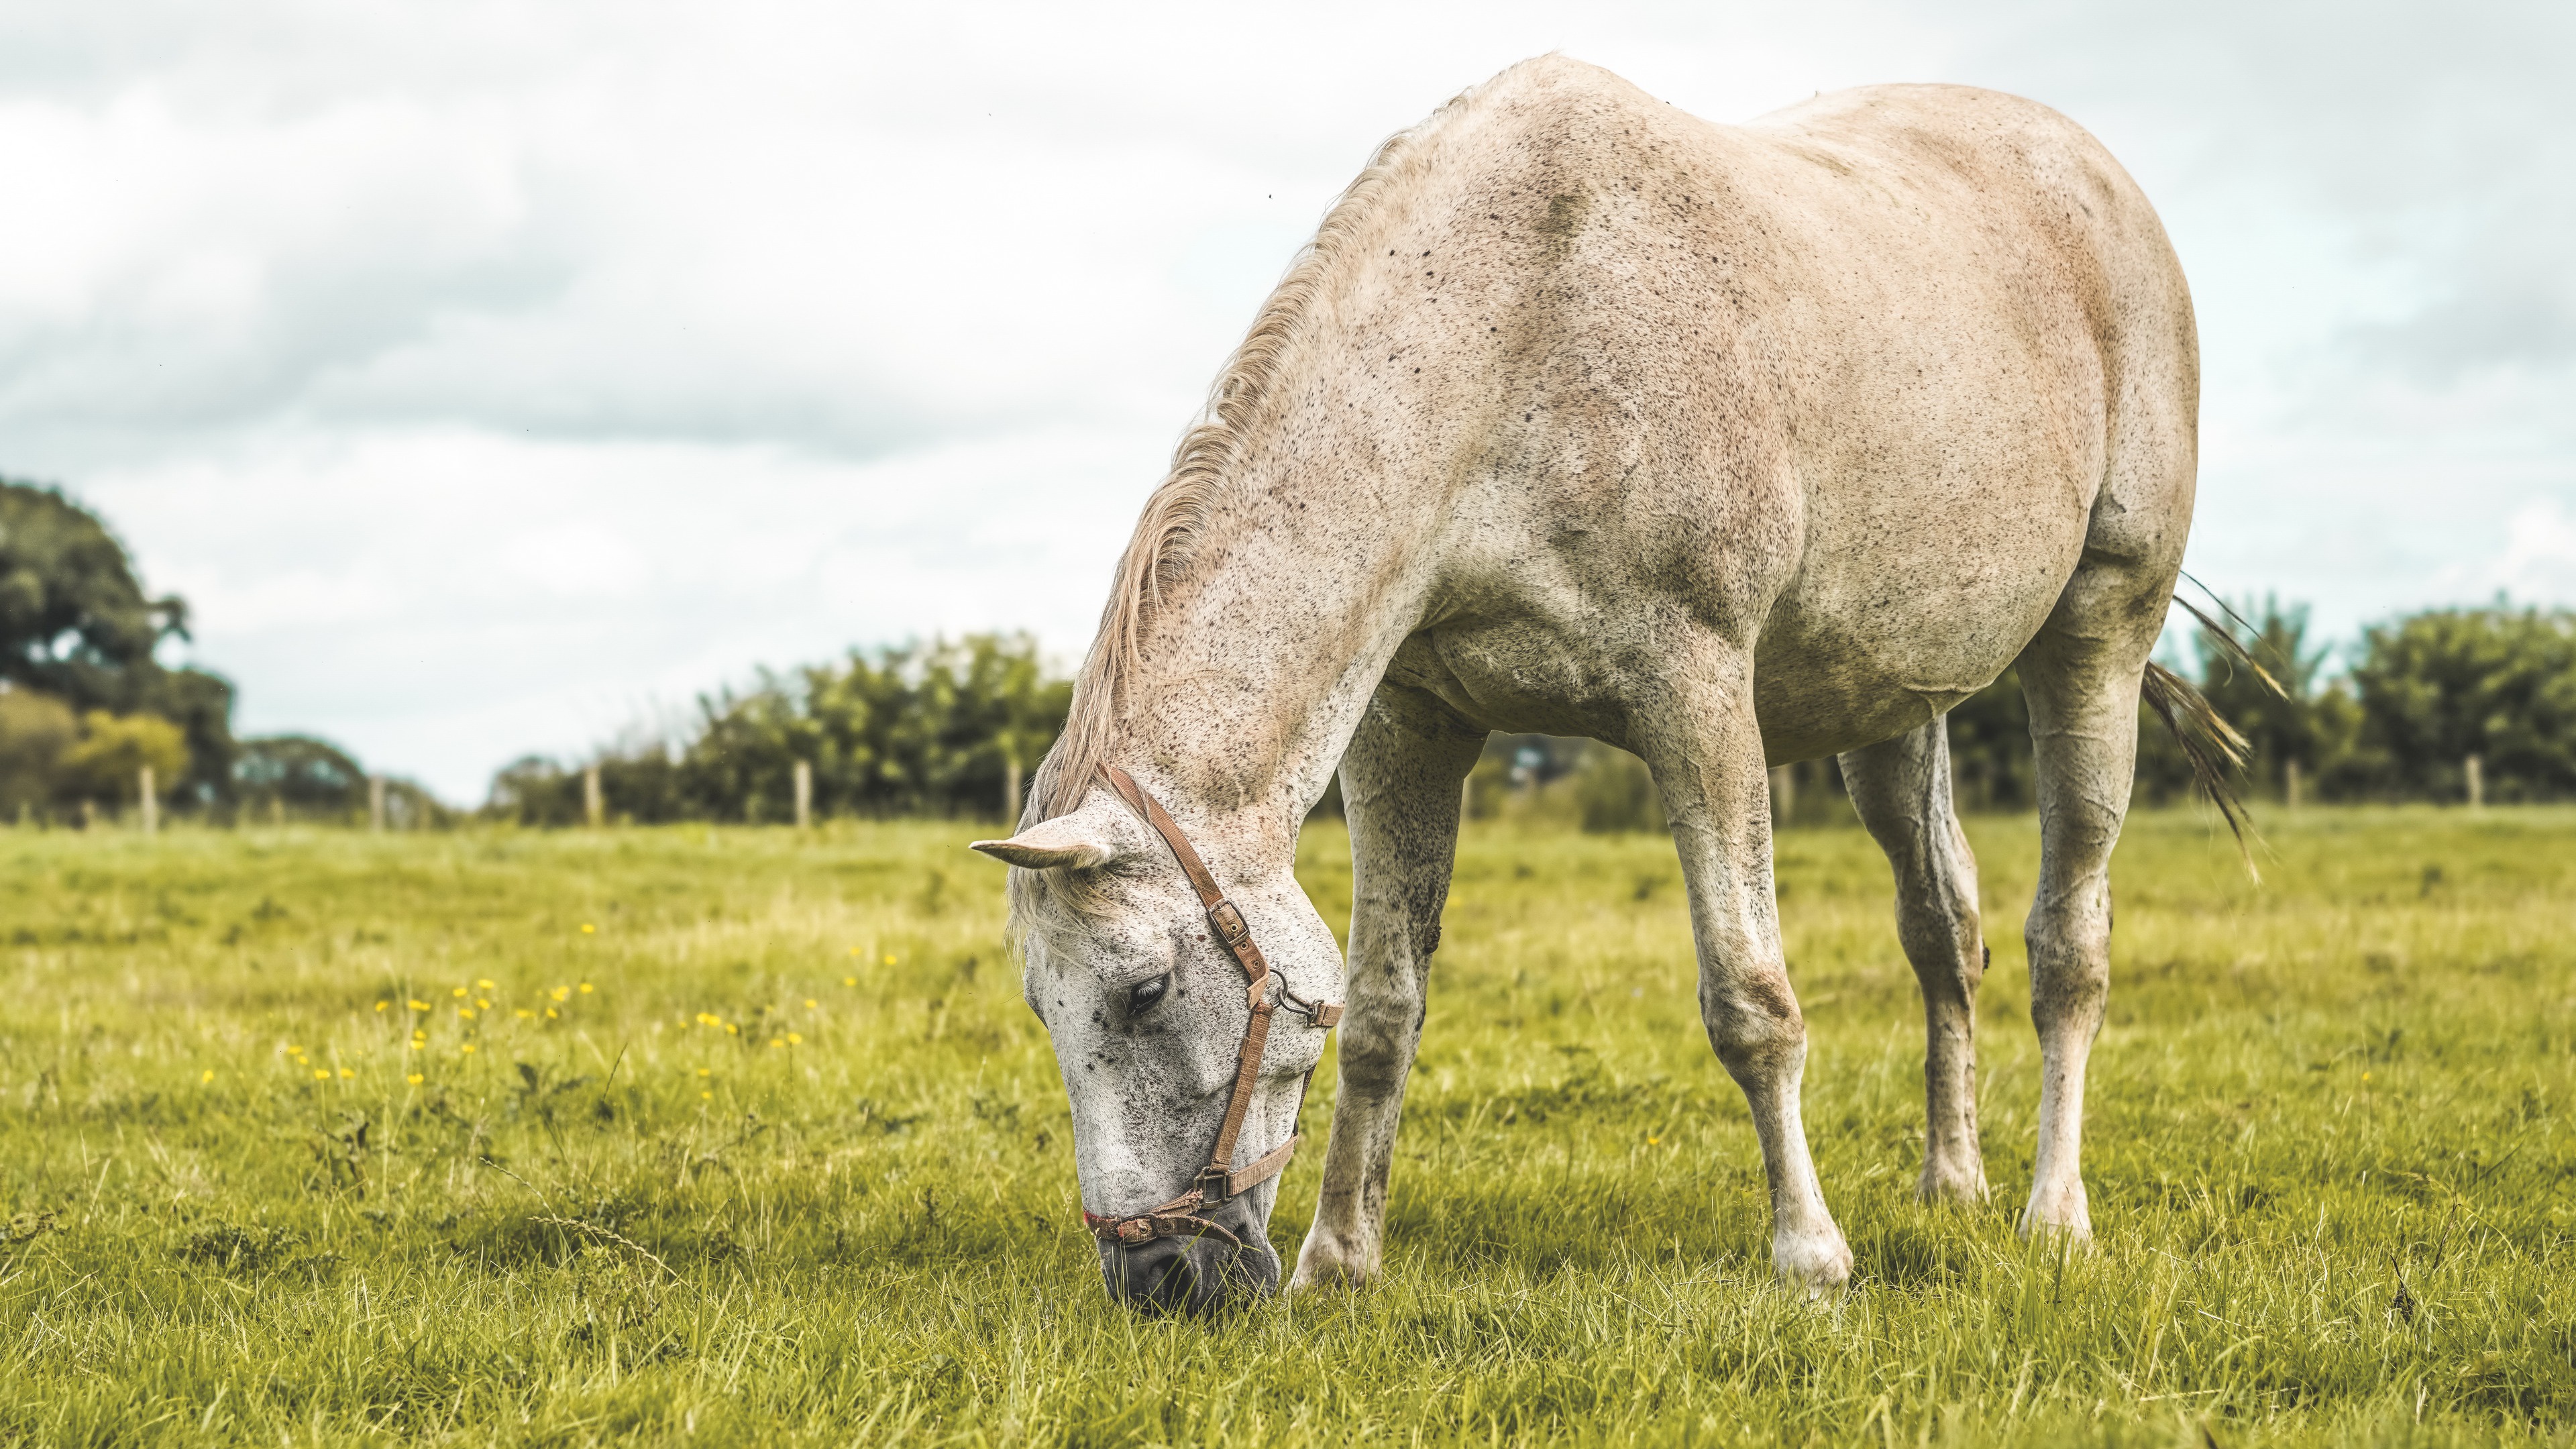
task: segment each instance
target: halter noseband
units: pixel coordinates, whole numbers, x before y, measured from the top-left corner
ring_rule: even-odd
[[[1301,1139],[1294,1133],[1278,1147],[1240,1169],[1229,1166],[1252,1099],[1273,1013],[1282,1005],[1307,1016],[1317,1029],[1329,1030],[1342,1018],[1341,1004],[1304,1001],[1279,981],[1276,1001],[1268,988],[1276,979],[1240,912],[1224,895],[1183,832],[1153,796],[1120,767],[1103,764],[1100,777],[1164,839],[1199,898],[1212,928],[1246,973],[1250,1017],[1239,1050],[1235,1086],[1208,1163],[1182,1194],[1133,1216],[1109,1217],[1083,1212],[1085,1222],[1099,1242],[1134,1247],[1165,1237],[1215,1236],[1239,1250],[1245,1245],[1231,1232],[1200,1213],[1280,1174]],[[1300,1107],[1311,1070],[1300,1086]]]

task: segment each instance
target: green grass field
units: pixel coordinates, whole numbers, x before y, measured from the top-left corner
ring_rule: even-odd
[[[1983,1123],[1995,1204],[1974,1214],[1919,1207],[1920,1018],[1892,928],[1887,870],[1857,829],[1796,830],[1779,845],[1789,954],[1813,1036],[1806,1113],[1829,1196],[1858,1258],[1854,1290],[1814,1305],[1770,1285],[1761,1173],[1744,1106],[1701,1035],[1678,872],[1668,842],[1470,827],[1394,1176],[1388,1280],[1356,1296],[1271,1301],[1216,1324],[1143,1320],[1109,1306],[1080,1226],[1062,1087],[1001,942],[999,873],[947,825],[384,836],[321,830],[0,835],[0,1442],[1041,1442],[1090,1445],[1533,1439],[1614,1443],[2426,1444],[2576,1441],[2576,811],[2323,811],[2269,819],[2263,889],[2195,814],[2139,816],[2120,851],[2112,1015],[2095,1056],[2087,1145],[2098,1250],[2069,1255],[2017,1243],[2010,1222],[2028,1185],[2037,1078],[2018,935],[2037,850],[2027,818],[1974,821],[1994,962],[1983,1003]],[[1337,928],[1348,910],[1346,843],[1326,826],[1305,843],[1304,877]],[[1313,1203],[1313,1158],[1291,1167],[1272,1237],[1292,1255]],[[1305,1120],[1320,1135],[1331,1103],[1328,1065]]]

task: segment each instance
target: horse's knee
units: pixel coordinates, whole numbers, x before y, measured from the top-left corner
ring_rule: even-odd
[[[1704,1022],[1713,1048],[1725,1068],[1740,1081],[1769,1076],[1802,1062],[1806,1039],[1803,1017],[1784,973],[1771,969],[1702,983],[1701,1000]]]

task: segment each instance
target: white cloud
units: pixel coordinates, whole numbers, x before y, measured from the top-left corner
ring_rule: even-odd
[[[2196,285],[2206,354],[2204,486],[2193,567],[2223,590],[2281,589],[2334,631],[2508,571],[2536,596],[2576,588],[2547,551],[2500,563],[2498,519],[2563,519],[2576,505],[2576,306],[2563,260],[2576,132],[2566,7],[2172,3],[1883,5],[858,6],[789,0],[734,5],[246,0],[219,8],[130,0],[0,11],[0,378],[0,469],[69,481],[134,542],[153,580],[196,605],[200,658],[238,678],[245,729],[315,728],[460,797],[520,750],[575,748],[749,669],[934,630],[1026,625],[1067,656],[1087,639],[1115,550],[1206,380],[1301,236],[1380,136],[1519,56],[1563,47],[1712,120],[1742,118],[1823,89],[1881,79],[1957,79],[2035,94],[2095,128],[2157,199]]]

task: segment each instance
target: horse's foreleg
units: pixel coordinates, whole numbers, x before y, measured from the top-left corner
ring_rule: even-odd
[[[1955,815],[1945,718],[1936,718],[1915,731],[1842,756],[1843,776],[1858,814],[1892,864],[1896,891],[1896,914],[1901,944],[1919,980],[1926,1013],[1927,1141],[1919,1192],[1925,1200],[1982,1201],[1987,1193],[1977,1129],[1974,1008],[1985,960],[1979,912],[1976,863]]]
[[[1339,1036],[1339,1082],[1315,1218],[1300,1252],[1292,1289],[1372,1280],[1380,1272],[1386,1191],[1405,1084],[1417,1050],[1425,1008],[1427,973],[1452,872],[1464,782],[1485,739],[1427,696],[1381,687],[1348,748],[1339,772],[1353,852],[1353,891],[1345,1013]]]
[[[2089,566],[2079,571],[2049,624],[2025,651],[2018,666],[2030,710],[2042,844],[2038,888],[2026,926],[2033,1019],[2044,1058],[2033,1191],[2020,1225],[2024,1234],[2061,1232],[2081,1240],[2092,1234],[2080,1160],[2085,1076],[2090,1047],[2105,1017],[2112,918],[2109,865],[2133,786],[2140,676],[2164,612],[2159,598],[2137,607],[2141,592],[2161,592],[2129,571]]]
[[[1762,1149],[1771,1192],[1774,1266],[1784,1280],[1823,1289],[1848,1280],[1852,1256],[1822,1194],[1803,1129],[1800,1098],[1806,1043],[1803,1019],[1786,974],[1773,883],[1767,776],[1752,700],[1750,651],[1710,661],[1678,679],[1673,697],[1631,719],[1631,742],[1648,761],[1664,798],[1688,890],[1700,969],[1700,995],[1705,1026],[1717,1056],[1745,1094]]]

